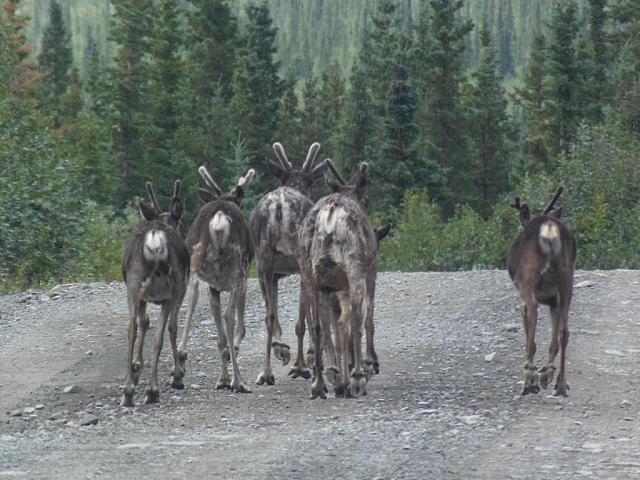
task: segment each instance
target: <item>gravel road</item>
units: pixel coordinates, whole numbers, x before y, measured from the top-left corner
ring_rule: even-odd
[[[250,281],[246,317],[247,333],[239,355],[240,369],[254,393],[238,394],[214,390],[219,368],[214,326],[204,291],[195,313],[184,391],[173,391],[168,384],[172,360],[167,334],[160,364],[160,405],[142,405],[143,391],[147,383],[157,307],[151,309],[152,326],[147,337],[146,361],[133,410],[118,406],[125,367],[127,319],[125,291],[122,284],[60,285],[49,291],[33,291],[0,297],[0,478],[93,479],[155,478],[292,479],[544,479],[551,477],[608,479],[640,478],[640,405],[638,371],[640,347],[640,271],[577,272],[570,324],[568,375],[570,398],[553,398],[549,391],[522,397],[523,334],[517,307],[517,294],[504,271],[445,273],[380,273],[376,302],[376,341],[382,372],[370,381],[366,398],[309,400],[310,381],[287,378],[288,367],[275,364],[276,386],[252,385],[261,367],[265,337],[263,321],[264,309],[256,281]],[[281,281],[280,308],[285,340],[294,346],[294,320],[297,313],[297,277]],[[538,361],[545,359],[548,346],[548,310],[544,309],[538,327]]]

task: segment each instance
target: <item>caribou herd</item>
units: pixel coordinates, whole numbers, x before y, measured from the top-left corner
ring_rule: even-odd
[[[327,382],[333,386],[335,397],[358,397],[366,394],[367,383],[380,369],[374,345],[374,306],[379,242],[389,233],[390,225],[374,230],[367,218],[369,167],[363,162],[351,182],[345,181],[330,159],[316,163],[320,145],[314,142],[300,168],[291,163],[280,143],[272,145],[277,161],[269,161],[281,185],[260,198],[248,220],[242,209],[243,198],[256,172],[251,168],[226,194],[203,165],[198,171],[208,188],[198,188],[198,196],[203,204],[183,240],[181,219],[183,208],[181,180],[176,180],[172,199],[166,211],[161,209],[150,181],[146,185],[150,206],[140,200],[139,211],[144,220],[126,244],[122,265],[129,310],[127,366],[121,406],[134,406],[134,394],[143,366],[143,342],[150,322],[146,310],[147,301],[161,305],[155,341],[151,378],[145,392],[144,403],[159,402],[157,368],[167,321],[174,362],[171,387],[183,390],[190,327],[199,292],[199,282],[206,283],[216,328],[221,374],[215,388],[242,393],[251,392],[240,373],[237,356],[245,333],[244,316],[249,268],[254,260],[265,309],[266,343],[264,366],[255,383],[273,385],[276,381],[271,367],[271,353],[286,366],[290,360],[290,346],[282,341],[282,330],[278,316],[278,280],[288,275],[300,274],[299,312],[295,329],[297,340],[296,356],[288,375],[312,379],[311,398],[327,398]],[[577,244],[555,205],[562,191],[560,186],[540,215],[532,217],[529,207],[517,197],[512,206],[518,210],[522,227],[507,256],[508,272],[520,295],[526,346],[523,395],[548,387],[555,374],[554,360],[560,351],[560,366],[553,394],[567,396],[569,388],[565,372],[566,350],[569,338],[568,321]],[[534,362],[538,303],[550,306],[552,329],[548,362],[538,371]],[[178,312],[189,289],[187,315],[181,343],[177,346]],[[314,203],[311,199],[312,187],[324,177],[332,193]],[[305,358],[304,337],[307,329],[311,340]],[[230,293],[222,315],[221,292]],[[139,329],[139,339],[135,361],[134,352]],[[363,355],[362,340],[364,330],[365,350]]]

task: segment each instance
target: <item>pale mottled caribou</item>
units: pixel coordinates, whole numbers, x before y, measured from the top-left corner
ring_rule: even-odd
[[[271,162],[281,186],[263,196],[252,212],[250,222],[256,250],[256,259],[259,283],[266,308],[265,322],[267,331],[266,354],[264,366],[255,383],[272,385],[276,382],[271,367],[271,352],[286,365],[290,359],[290,347],[281,341],[282,330],[278,318],[278,280],[284,276],[299,273],[297,258],[298,248],[298,231],[303,219],[314,203],[309,199],[311,189],[314,183],[323,176],[326,166],[325,161],[314,167],[315,159],[321,144],[312,143],[301,169],[295,169],[287,157],[281,143],[274,143],[273,148],[279,163]],[[305,332],[305,319],[309,318],[307,299],[301,286],[299,298],[299,313],[295,329],[298,341],[298,346],[296,359],[289,373],[295,378],[299,376],[310,378],[311,374],[305,363],[303,348],[303,340]]]
[[[306,216],[300,230],[299,262],[302,280],[311,305],[314,349],[314,379],[311,390],[311,398],[321,397],[326,398],[327,389],[323,377],[324,372],[322,355],[326,332],[330,327],[331,316],[323,312],[322,305],[329,305],[331,294],[340,291],[341,319],[338,323],[335,357],[328,352],[327,358],[330,363],[334,357],[341,360],[339,366],[331,365],[331,371],[336,374],[336,396],[346,395],[355,397],[366,394],[367,375],[362,354],[362,328],[364,318],[371,316],[370,329],[371,339],[367,343],[366,363],[373,369],[378,360],[373,347],[373,316],[377,252],[378,244],[375,232],[368,222],[365,212],[367,201],[366,193],[368,165],[363,162],[352,185],[346,184],[332,166],[331,161],[327,161],[338,182],[329,182],[335,193],[319,200]],[[352,354],[352,368],[348,365]]]
[[[217,342],[221,357],[221,375],[216,385],[217,389],[228,388],[236,392],[250,392],[251,390],[243,383],[237,361],[237,354],[241,342],[245,335],[244,314],[245,310],[248,268],[253,259],[254,249],[248,223],[240,207],[244,196],[244,189],[251,181],[255,172],[251,168],[247,173],[229,193],[225,194],[213,179],[204,166],[198,170],[211,191],[199,189],[200,199],[207,202],[200,210],[189,230],[186,241],[190,254],[190,263],[191,275],[189,282],[190,294],[189,305],[178,357],[179,362],[173,372],[173,380],[172,385],[176,388],[183,388],[189,331],[194,309],[198,299],[198,289],[200,280],[206,282],[209,287],[210,304],[218,332]],[[230,293],[223,320],[221,312],[220,295],[224,290]],[[229,378],[227,367],[229,360],[232,365],[233,377]]]

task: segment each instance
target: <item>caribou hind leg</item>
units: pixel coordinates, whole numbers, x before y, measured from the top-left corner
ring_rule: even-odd
[[[159,402],[158,369],[158,364],[161,351],[163,345],[164,333],[169,316],[172,312],[173,309],[170,301],[166,300],[162,303],[158,327],[154,343],[154,352],[150,384],[145,391],[145,397],[144,401],[146,404]]]
[[[183,337],[178,352],[177,362],[172,373],[172,387],[178,389],[184,389],[183,378],[186,371],[187,347],[189,331],[194,310],[198,300],[199,292],[199,280],[192,265],[192,273],[189,282],[189,288],[191,295],[188,308],[186,321],[183,330]]]
[[[534,361],[536,350],[535,333],[537,322],[537,303],[528,297],[523,301],[522,309],[523,323],[525,332],[526,344],[526,362],[524,366],[524,385],[522,395],[533,393],[539,393],[540,389],[539,383],[539,375],[535,366]]]
[[[274,276],[262,274],[259,279],[261,290],[265,300],[266,308],[265,322],[267,331],[266,353],[265,360],[264,369],[258,376],[256,380],[257,385],[275,385],[275,378],[272,372],[271,365],[271,351],[273,343],[273,331],[275,324],[277,313],[277,281]]]
[[[228,371],[227,366],[230,360],[230,355],[228,345],[227,332],[222,318],[221,307],[220,292],[212,287],[209,287],[209,295],[212,314],[216,323],[217,333],[217,343],[220,355],[221,369],[221,374],[216,384],[216,389],[230,389],[231,381]]]
[[[137,311],[138,303],[134,298],[133,292],[137,291],[137,288],[129,286],[128,304],[129,312],[128,347],[127,368],[123,390],[123,395],[120,404],[121,406],[130,407],[134,407],[134,396],[135,386],[134,379],[135,375],[133,367],[133,360],[134,350],[137,333],[137,318],[138,314]]]
[[[353,362],[354,362],[349,383],[348,394],[353,397],[357,397],[366,395],[366,391],[367,377],[363,369],[362,342],[363,310],[364,297],[366,292],[366,283],[363,278],[357,278],[350,282],[350,300],[351,304],[350,317],[350,326],[352,341]]]
[[[299,306],[298,319],[295,327],[295,331],[297,338],[297,356],[295,361],[288,374],[294,378],[302,377],[306,379],[311,378],[311,373],[305,362],[304,353],[305,320],[310,317],[308,302],[302,283],[300,281],[299,300]]]
[[[230,386],[231,392],[244,393],[251,393],[251,390],[243,383],[237,361],[237,352],[233,345],[233,341],[236,321],[236,315],[239,303],[244,299],[243,290],[243,284],[246,284],[246,279],[240,279],[239,284],[232,290],[224,316],[229,352],[230,353],[233,375]]]
[[[140,376],[143,366],[143,348],[145,336],[150,324],[149,318],[146,312],[146,302],[140,300],[138,307],[138,327],[140,330],[140,337],[138,343],[138,347],[136,360],[133,365],[133,371],[134,375],[133,380],[135,385],[138,385]]]

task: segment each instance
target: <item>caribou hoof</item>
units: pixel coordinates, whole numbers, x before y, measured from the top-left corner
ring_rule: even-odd
[[[229,363],[231,360],[229,351],[228,347],[224,347],[226,348],[222,351],[222,358],[225,363]],[[235,353],[237,358],[239,351],[239,347],[236,346],[235,349]]]
[[[120,406],[125,407],[134,407],[135,403],[134,402],[134,387],[132,386],[125,386],[123,390],[123,395],[121,399]]]
[[[171,387],[175,389],[180,390],[184,389],[183,379],[184,375],[184,370],[178,366],[174,366],[171,373],[172,379],[171,383]]]
[[[160,398],[159,389],[155,389],[151,387],[147,387],[145,391],[145,395],[144,402],[145,404],[158,403]]]
[[[295,365],[289,370],[288,375],[295,379],[296,378],[301,377],[305,379],[310,379],[312,375],[311,376],[311,371],[305,366],[299,367],[301,366]]]
[[[230,389],[231,383],[230,379],[227,377],[220,377],[216,384],[216,389],[219,390],[226,389]]]
[[[538,394],[540,391],[540,386],[536,384],[525,384],[522,393],[523,396],[529,394]]]
[[[356,398],[361,396],[365,396],[367,393],[366,391],[367,379],[366,375],[362,372],[353,372],[347,389],[348,396]]]
[[[272,341],[272,347],[274,354],[277,359],[281,360],[283,365],[288,365],[290,360],[290,346],[284,343],[280,342]]]
[[[561,383],[556,383],[555,388],[553,394],[555,396],[559,396],[568,397],[568,393],[570,389],[569,385],[565,382]]]
[[[142,368],[142,363],[138,361],[136,361],[132,366],[132,371],[133,373],[132,378],[133,384],[137,386],[139,382],[139,379]]]
[[[274,385],[275,383],[275,378],[271,370],[265,370],[259,374],[256,380],[256,384],[259,385]]]
[[[306,363],[311,370],[313,370],[315,362],[315,356],[314,351],[311,347],[306,353]]]
[[[553,380],[556,368],[552,365],[548,365],[540,370],[540,375],[539,380],[541,388],[546,390],[548,386]]]
[[[328,390],[323,380],[321,379],[316,379],[312,385],[310,399],[314,399],[319,397],[325,399],[327,398],[326,394]]]
[[[332,385],[336,386],[341,383],[341,378],[340,371],[337,367],[333,366],[331,366],[324,369],[324,372],[326,376],[328,382]]]
[[[251,393],[252,391],[245,385],[240,381],[237,381],[234,379],[230,386],[230,390],[233,392],[238,393]]]

